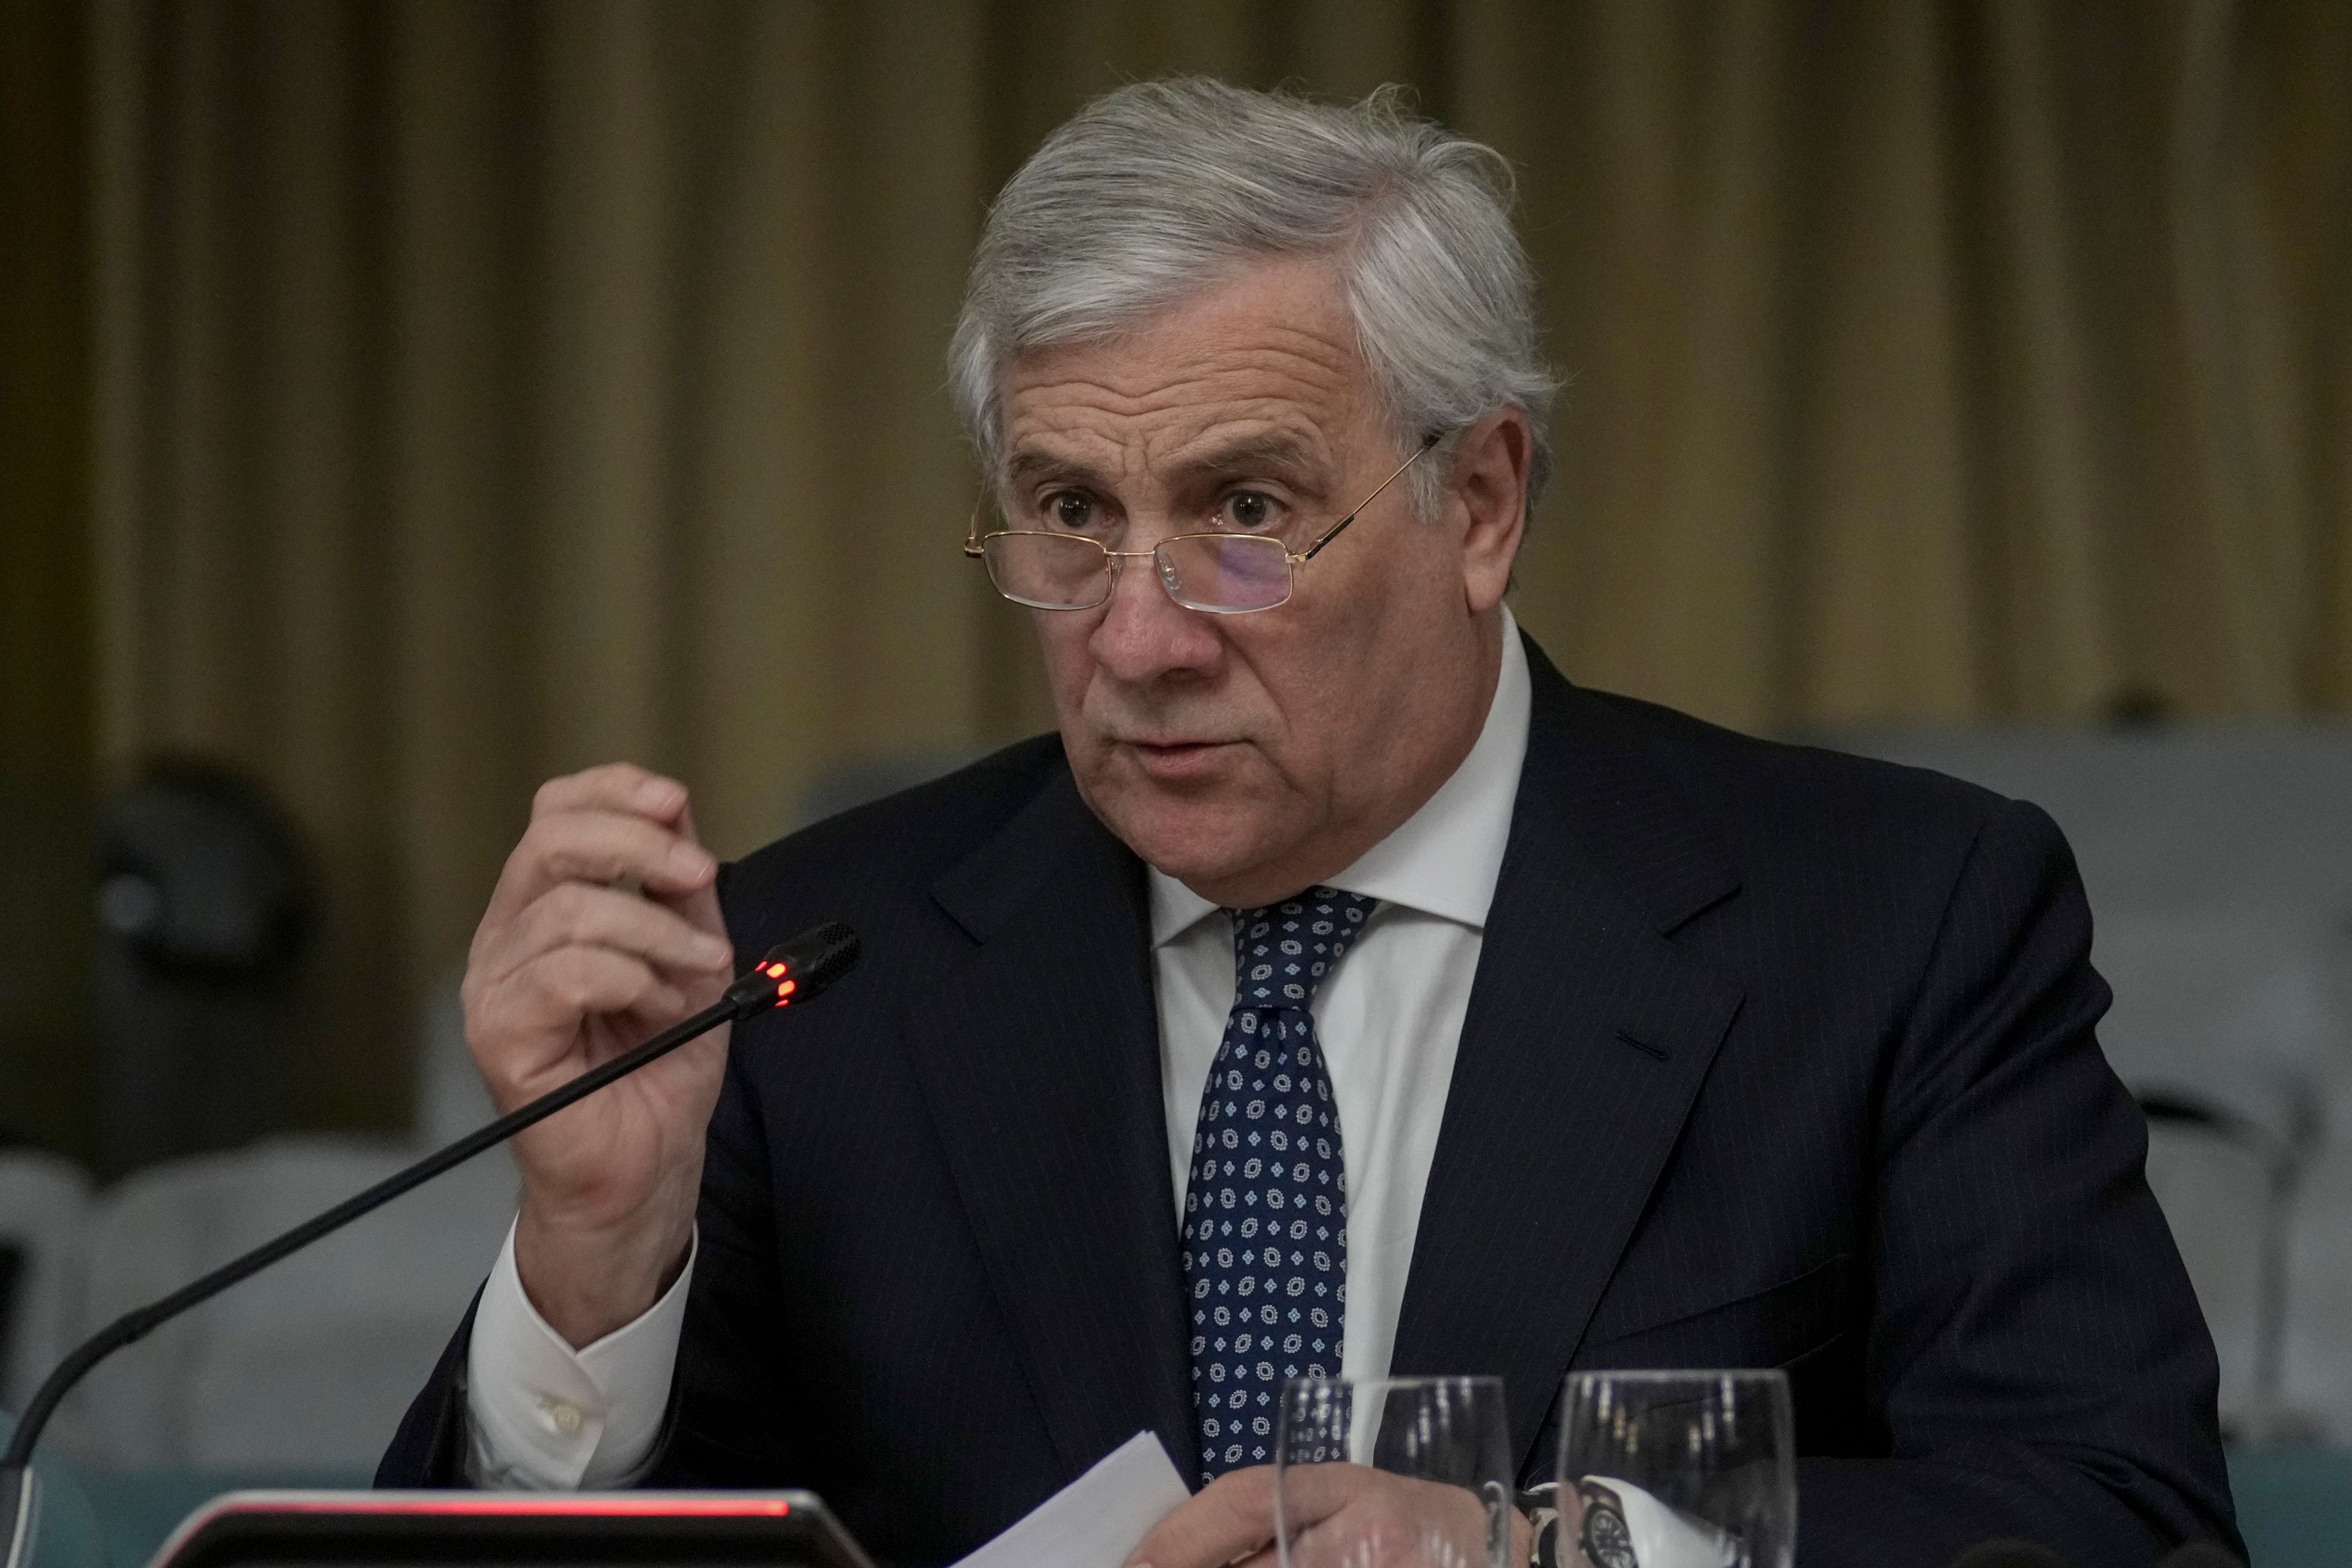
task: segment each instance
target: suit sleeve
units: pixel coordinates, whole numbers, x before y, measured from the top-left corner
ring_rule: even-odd
[[[780,1325],[786,1320],[777,1262],[773,1190],[756,1091],[742,1067],[751,1052],[731,1048],[726,1079],[709,1125],[698,1218],[698,1256],[677,1353],[671,1409],[660,1448],[642,1485],[685,1489],[772,1487],[806,1473],[786,1436],[791,1427]]]
[[[2183,1539],[2218,1538],[2241,1554],[2217,1428],[2215,1352],[2168,1226],[2145,1180],[2146,1123],[2100,1052],[2093,1031],[2111,995],[2090,964],[2091,917],[2071,855],[2054,824],[2036,807],[2004,801],[1979,830],[1893,1048],[1880,1128],[1866,1397],[1893,1457],[1800,1462],[1800,1555],[1809,1568],[1946,1563],[1968,1546],[1999,1535],[2036,1540],[2084,1568],[2142,1568]]]

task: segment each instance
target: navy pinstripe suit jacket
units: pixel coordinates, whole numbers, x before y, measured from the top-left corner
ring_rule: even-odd
[[[2068,849],[2042,812],[1930,773],[1741,738],[1662,709],[1571,688],[1530,645],[1535,704],[1526,765],[1432,1172],[1394,1347],[1395,1372],[1503,1373],[1525,1479],[1549,1479],[1559,1383],[1570,1367],[1784,1366],[1793,1379],[1800,1449],[1801,1563],[1934,1565],[1994,1534],[2036,1538],[2084,1564],[2144,1565],[2181,1537],[2236,1539],[2216,1426],[2214,1352],[2168,1230],[2143,1179],[2145,1126],[2093,1040],[2109,993],[2089,965],[2090,918]],[[697,1268],[657,1485],[813,1487],[882,1558],[940,1563],[976,1547],[1140,1427],[1155,1428],[1187,1474],[1192,1421],[1141,865],[1085,807],[1050,737],[785,839],[728,868],[721,897],[740,950],[835,915],[864,934],[865,962],[823,1005],[742,1027],[710,1131]],[[448,1484],[459,1475],[464,1330],[385,1458],[383,1484]]]

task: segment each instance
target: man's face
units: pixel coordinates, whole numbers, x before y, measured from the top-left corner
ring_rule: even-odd
[[[1125,562],[1108,603],[1089,611],[1033,611],[1075,779],[1090,807],[1146,860],[1221,904],[1262,905],[1336,874],[1412,813],[1460,763],[1481,728],[1499,660],[1499,602],[1517,545],[1527,445],[1524,420],[1508,414],[1467,437],[1453,492],[1437,520],[1417,520],[1401,480],[1297,575],[1288,604],[1239,616],[1178,607],[1145,561]],[[1115,342],[1041,352],[1009,367],[1003,391],[1010,512],[1019,527],[1078,528],[1116,550],[1142,551],[1171,534],[1223,529],[1278,533],[1296,552],[1354,506],[1409,455],[1380,414],[1337,281],[1317,263],[1274,261],[1183,302]]]

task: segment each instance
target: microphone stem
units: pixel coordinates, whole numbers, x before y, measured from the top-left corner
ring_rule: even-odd
[[[299,1226],[255,1248],[155,1302],[125,1314],[71,1352],[47,1377],[25,1409],[0,1464],[0,1477],[27,1465],[40,1432],[67,1392],[96,1363],[149,1333],[154,1327],[510,1137],[671,1050],[756,1006],[730,996],[569,1081],[564,1085],[440,1149]]]

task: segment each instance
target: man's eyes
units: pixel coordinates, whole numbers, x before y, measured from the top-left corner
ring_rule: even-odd
[[[1043,495],[1035,503],[1034,521],[1027,525],[1050,531],[1100,535],[1116,526],[1116,510],[1093,495],[1076,490],[1059,490]],[[1277,532],[1291,518],[1291,509],[1286,502],[1263,490],[1236,489],[1218,500],[1206,522],[1212,530],[1253,533]]]
[[[1096,499],[1076,491],[1057,491],[1042,498],[1039,507],[1039,525],[1055,531],[1097,532],[1105,525],[1107,511]]]
[[[1218,526],[1236,531],[1248,532],[1266,532],[1278,529],[1286,518],[1288,510],[1280,500],[1261,491],[1241,490],[1228,495],[1220,503],[1217,514]]]

